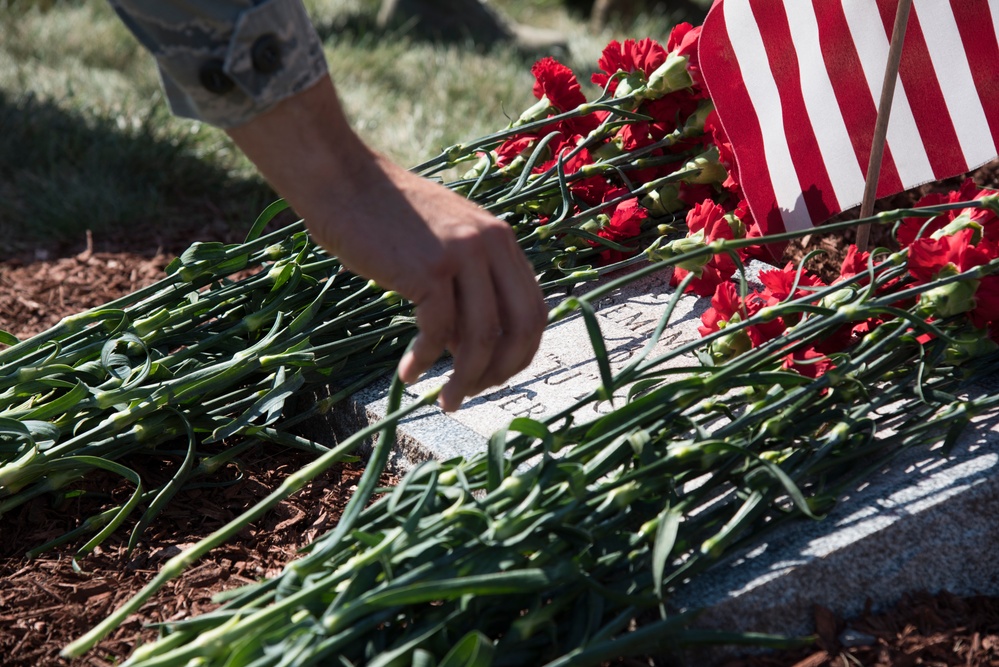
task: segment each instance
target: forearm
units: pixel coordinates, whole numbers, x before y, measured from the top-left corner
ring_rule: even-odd
[[[228,134],[281,196],[287,199],[308,222],[324,214],[339,201],[341,205],[372,178],[374,156],[352,130],[339,102],[333,84],[327,76],[313,86],[242,125],[227,130]],[[318,240],[336,253],[336,239],[325,233]],[[323,205],[324,211],[314,210]]]

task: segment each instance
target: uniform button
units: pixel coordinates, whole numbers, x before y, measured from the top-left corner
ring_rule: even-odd
[[[234,81],[224,72],[224,61],[220,59],[213,59],[203,64],[199,72],[199,79],[204,88],[213,93],[219,94],[223,94],[231,90],[234,86]]]
[[[260,73],[265,74],[269,74],[278,70],[281,66],[281,46],[279,40],[274,34],[269,33],[259,37],[254,43],[251,48],[251,59],[254,69]]]

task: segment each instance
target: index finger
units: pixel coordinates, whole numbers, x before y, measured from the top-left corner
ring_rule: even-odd
[[[440,358],[450,340],[454,339],[455,321],[455,299],[452,284],[448,280],[415,307],[418,333],[411,350],[404,355],[398,366],[398,372],[401,380],[409,385],[414,382]]]

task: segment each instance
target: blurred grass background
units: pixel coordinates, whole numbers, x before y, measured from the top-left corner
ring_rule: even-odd
[[[171,117],[160,89],[154,63],[119,22],[106,2],[95,0],[0,0],[0,259],[36,247],[78,246],[90,229],[96,242],[128,239],[152,253],[159,238],[187,234],[195,241],[202,235],[238,238],[273,195],[223,133],[207,125]],[[544,53],[524,54],[509,46],[482,52],[470,44],[433,44],[399,30],[386,33],[374,28],[380,0],[305,0],[325,44],[329,66],[351,121],[366,141],[406,166],[436,155],[442,147],[498,130],[533,102],[530,64]],[[593,32],[585,17],[568,9],[562,0],[493,0],[492,5],[519,23],[559,31],[568,43],[568,51],[556,54],[586,82],[608,40],[650,36],[664,41],[675,21],[700,19],[662,8]]]

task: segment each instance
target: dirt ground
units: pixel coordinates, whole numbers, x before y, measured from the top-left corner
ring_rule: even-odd
[[[262,447],[221,473],[222,484],[182,491],[155,522],[133,554],[125,553],[125,535],[117,536],[79,563],[83,571],[74,571],[70,547],[27,561],[22,552],[75,527],[75,517],[88,515],[125,489],[107,479],[91,478],[85,485],[92,493],[73,499],[39,498],[0,517],[0,665],[7,667],[46,667],[58,665],[105,665],[123,660],[139,642],[156,636],[145,624],[190,616],[211,608],[212,594],[274,574],[315,536],[334,525],[362,470],[359,464],[344,465],[327,472],[229,544],[217,549],[168,587],[86,657],[73,663],[58,658],[58,649],[87,630],[140,589],[166,559],[218,527],[274,488],[287,474],[305,464],[306,454]],[[724,667],[820,667],[940,665],[999,665],[999,598],[959,598],[949,594],[914,591],[891,610],[843,620],[828,610],[815,609],[816,645],[797,651],[731,660]],[[188,246],[191,237],[164,241],[153,254],[107,239],[89,239],[72,248],[44,248],[0,262],[0,328],[23,338],[55,324],[61,317],[100,304],[155,281],[170,258]],[[835,267],[851,238],[815,234],[808,247],[823,247],[830,253],[814,267],[820,270]],[[999,185],[995,165],[975,173],[980,185]],[[919,193],[910,193],[883,203],[881,207],[911,204]],[[789,248],[789,259],[802,256],[802,243]],[[656,665],[653,660],[628,660],[621,665]],[[886,241],[885,233],[873,232],[873,244]]]

